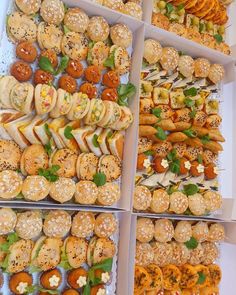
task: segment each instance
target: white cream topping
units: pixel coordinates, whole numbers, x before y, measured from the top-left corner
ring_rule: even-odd
[[[80,276],[76,282],[78,284],[80,288],[86,285],[87,283],[86,277],[84,276]]]
[[[20,282],[18,286],[17,285],[16,290],[20,293],[18,294],[23,294],[27,291],[28,283],[26,282]]]
[[[189,170],[190,170],[191,166],[191,163],[188,161],[187,160],[184,164],[184,167]]]
[[[145,168],[149,168],[151,165],[151,163],[149,159],[145,159],[143,165]]]
[[[198,173],[203,173],[204,171],[204,166],[200,164],[197,166],[197,169]]]
[[[164,168],[168,168],[169,166],[169,164],[167,160],[166,159],[162,159],[161,164],[162,167]]]
[[[102,273],[101,279],[103,283],[104,281],[105,285],[110,279],[110,276],[108,272],[104,272],[106,273]]]
[[[102,289],[100,288],[97,293],[97,295],[106,295],[106,293],[105,289]]]
[[[213,169],[214,173],[214,174],[218,175],[219,173],[219,168],[218,167],[214,167],[214,171]]]
[[[49,281],[50,287],[57,287],[59,284],[60,278],[55,275],[53,275],[50,279],[49,277]]]

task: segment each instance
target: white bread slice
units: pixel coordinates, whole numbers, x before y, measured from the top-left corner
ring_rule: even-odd
[[[92,133],[88,134],[85,138],[88,146],[91,152],[92,152],[97,156],[99,157],[102,156],[102,152],[99,146],[98,146],[96,146],[95,145],[96,143],[100,144],[97,141],[98,140],[94,137],[98,137],[101,133],[103,129],[102,128],[98,128]]]
[[[122,131],[118,131],[114,133],[113,134],[108,140],[110,150],[112,155],[117,156],[121,161],[123,157],[124,139],[124,133]]]
[[[91,126],[88,126],[84,127],[78,128],[74,130],[73,129],[71,133],[72,133],[79,146],[81,152],[88,152],[90,151],[88,147],[85,139],[87,135],[88,135],[94,131],[95,129],[95,127]]]
[[[70,139],[66,138],[65,134],[65,130],[67,127],[71,127],[72,129],[72,130],[80,127],[80,121],[78,120],[70,122],[68,124],[63,127],[58,129],[58,133],[61,138],[63,141],[66,147],[70,149],[77,154],[79,154],[80,150],[78,144],[74,138]]]
[[[60,149],[64,148],[66,147],[63,141],[58,132],[58,130],[66,125],[68,121],[64,116],[57,118],[51,121],[51,123],[49,125],[49,129],[51,133],[57,148]]]
[[[102,152],[105,156],[106,155],[112,154],[111,153],[108,147],[108,139],[112,136],[113,132],[110,128],[105,128],[107,129],[103,129],[102,133],[100,134],[98,138],[98,142],[100,146],[100,148]]]
[[[34,131],[43,145],[46,145],[49,141],[50,138],[49,137],[45,129],[46,123],[49,127],[49,125],[52,121],[52,119],[50,118],[45,120],[42,123],[34,127]]]

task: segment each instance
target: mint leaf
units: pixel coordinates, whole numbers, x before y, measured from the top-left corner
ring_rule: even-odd
[[[96,173],[93,178],[93,182],[98,186],[103,186],[106,182],[106,175],[103,173]]]
[[[193,184],[187,184],[189,185],[184,185],[184,189],[183,192],[188,196],[193,195],[197,193],[198,193],[199,189],[197,185]]]
[[[99,147],[98,139],[98,135],[96,134],[94,134],[92,141],[92,142],[95,147]]]
[[[59,178],[59,177],[56,173],[60,168],[60,166],[58,165],[53,165],[53,166],[47,169],[40,168],[38,171],[38,175],[45,177],[49,182],[56,182]]]
[[[59,266],[66,270],[71,270],[72,268],[70,264],[69,263],[67,255],[65,249],[65,247],[62,247],[61,250],[61,260]]]
[[[37,273],[41,272],[42,271],[41,268],[38,267],[34,265],[30,265],[29,270],[28,270],[30,274]]]
[[[223,38],[220,34],[216,34],[213,36],[219,45],[221,43],[223,42]]]
[[[191,128],[189,129],[181,131],[186,135],[191,138],[193,138],[197,137],[197,135],[195,131],[194,132]]]
[[[59,66],[54,74],[57,75],[61,73],[67,68],[69,61],[69,57],[67,56],[63,56],[60,61],[60,65]]]
[[[187,98],[184,100],[184,104],[188,107],[191,107],[195,105],[195,101],[189,98]]]
[[[193,249],[197,248],[198,244],[198,241],[193,237],[191,237],[190,240],[184,243],[187,248],[189,249]]]
[[[67,126],[64,130],[64,135],[68,140],[69,138],[69,140],[74,138],[73,134],[70,132],[74,129],[70,126]]]
[[[191,111],[189,115],[191,119],[195,118],[197,112],[195,106],[192,106],[191,109]]]
[[[112,258],[109,258],[100,263],[94,265],[91,269],[91,270],[95,270],[100,269],[104,271],[105,272],[111,272],[112,268],[113,260]]]
[[[48,155],[50,157],[53,151],[51,143],[51,141],[52,143],[51,138],[48,143],[44,145],[44,148]]]
[[[44,125],[45,134],[46,133],[50,138],[52,135],[52,134],[49,128],[49,126],[46,122]]]
[[[167,2],[166,7],[167,12],[168,16],[174,9],[174,6],[172,4],[168,3]]]
[[[201,141],[204,145],[208,143],[210,140],[210,139],[209,135],[204,135],[206,136],[201,137]]]
[[[203,284],[206,280],[206,275],[204,273],[200,272],[198,272],[199,277],[197,283],[198,284]]]
[[[181,4],[177,6],[177,11],[179,11],[184,8],[184,4]]]
[[[157,129],[157,133],[155,135],[158,139],[163,140],[164,140],[168,137],[167,136],[165,132],[162,128],[158,126],[156,129]]]
[[[199,32],[202,33],[205,29],[205,24],[204,23],[200,23],[199,26]]]
[[[170,170],[171,172],[175,174],[179,174],[180,172],[180,161],[179,159],[175,159],[174,161],[169,164]]]
[[[203,163],[203,159],[201,155],[199,154],[198,153],[197,160],[199,164],[202,164]]]
[[[159,108],[155,108],[153,109],[152,110],[152,114],[156,116],[157,118],[161,118],[161,114],[162,110]]]
[[[170,161],[172,161],[176,159],[176,149],[174,149],[167,154],[167,159]]]
[[[136,88],[133,84],[129,82],[130,83],[125,84],[121,84],[119,85],[117,90],[118,94],[118,101],[117,103],[122,106],[128,106],[128,99],[133,96],[136,92]]]
[[[83,293],[81,294],[86,295],[90,295],[91,293],[91,288],[89,284],[89,281],[84,288],[83,291]]]
[[[68,34],[66,33],[70,32],[69,28],[65,25],[63,26],[64,34]]]
[[[113,50],[108,57],[104,62],[103,65],[106,67],[113,69],[115,69],[115,50]]]
[[[150,150],[149,151],[145,151],[144,153],[146,156],[150,156],[154,155],[154,151]]]
[[[191,88],[184,90],[184,95],[187,96],[193,97],[197,95],[197,93],[198,93],[196,88],[195,87],[191,87]]]
[[[40,69],[41,69],[52,74],[54,74],[54,69],[50,60],[48,60],[50,59],[44,56],[41,56],[39,60],[39,65]]]

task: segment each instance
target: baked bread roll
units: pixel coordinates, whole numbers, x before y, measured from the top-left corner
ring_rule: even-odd
[[[83,180],[81,181],[80,181],[76,184],[75,199],[76,203],[78,203],[84,205],[90,205],[95,204],[98,196],[98,189],[95,183],[91,181]]]
[[[112,236],[117,230],[118,226],[118,222],[114,215],[115,214],[107,213],[100,213],[96,218],[94,231],[97,236],[101,238],[107,238]]]
[[[85,238],[90,236],[93,234],[95,225],[95,218],[93,213],[89,212],[78,212],[73,218],[72,222],[71,233],[74,236],[80,238]]]
[[[12,209],[8,208],[0,208],[0,235],[6,235],[14,231],[16,224],[17,220],[17,216],[15,212]]]
[[[24,181],[22,188],[22,195],[23,193],[25,199],[31,201],[40,201],[44,199],[48,196],[50,189],[51,184],[42,176],[36,175],[34,176],[27,176],[25,180]]]
[[[9,170],[5,170],[1,172],[0,173],[0,198],[5,199],[13,199],[21,192],[23,183],[22,176],[21,178],[20,174],[14,171]]]
[[[137,220],[136,231],[136,239],[142,243],[147,243],[151,241],[153,239],[154,235],[154,225],[151,219],[149,218],[140,218]]]

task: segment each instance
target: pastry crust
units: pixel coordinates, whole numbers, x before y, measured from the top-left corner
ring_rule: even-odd
[[[15,2],[17,6],[23,13],[27,15],[31,15],[37,13],[39,11],[41,4],[41,0],[16,0]]]
[[[61,149],[59,150],[58,150],[52,155],[51,160],[51,164],[53,165],[57,165],[61,168],[57,171],[57,174],[61,177],[69,177],[67,178],[74,177],[76,174],[76,166],[77,156],[74,152],[69,149]]]
[[[90,39],[95,42],[104,41],[108,38],[109,34],[109,26],[106,20],[101,16],[92,16],[94,17],[90,18],[87,30],[87,33]]]
[[[98,170],[100,173],[104,173],[106,175],[106,179],[108,182],[116,180],[120,177],[121,173],[121,162],[119,158],[115,156],[111,155],[103,155],[99,160],[98,166]]]
[[[62,1],[58,0],[44,0],[42,3],[40,11],[40,14],[44,20],[46,22],[50,24],[58,25],[62,22],[64,18],[65,12],[64,6]]]
[[[65,15],[64,22],[65,26],[71,31],[82,33],[84,33],[86,30],[88,26],[89,22],[89,18],[87,14],[81,9],[77,7],[73,7],[75,8],[69,8]]]
[[[113,44],[121,47],[128,48],[132,43],[132,32],[129,28],[129,27],[124,24],[116,24],[110,28],[110,36],[112,40]]]
[[[37,210],[30,210],[32,211],[27,211],[20,213],[17,214],[17,221],[15,229],[16,232],[21,239],[24,239],[29,240],[34,239],[38,237],[42,231],[43,223],[41,212]]]
[[[98,196],[98,189],[95,183],[91,181],[81,180],[83,181],[79,181],[76,185],[75,197],[75,201],[80,204],[86,205],[95,204]]]
[[[134,193],[133,202],[133,208],[136,210],[147,210],[151,203],[152,199],[152,195],[150,191],[144,186],[139,185],[141,186],[136,186]]]
[[[192,229],[191,224],[187,221],[179,221],[175,227],[174,238],[177,242],[184,243],[188,241],[189,241],[192,236]]]
[[[57,210],[53,211],[51,210],[46,216],[44,221],[43,228],[44,234],[49,237],[59,238],[63,238],[64,237],[69,233],[71,226],[71,216],[66,211],[62,210]]]
[[[160,219],[155,222],[154,235],[156,241],[166,243],[166,242],[170,242],[174,236],[174,227],[172,222],[170,221],[172,220],[164,219]]]
[[[63,36],[61,45],[62,51],[63,54],[68,56],[69,57],[73,60],[82,60],[86,59],[88,51],[88,40],[84,34],[83,33],[69,32],[67,34]]]
[[[8,208],[0,208],[0,235],[2,236],[7,234],[13,231],[15,227],[17,221],[17,217],[15,212],[12,209]]]
[[[98,162],[99,160],[97,156],[92,153],[82,153],[78,158],[76,167],[77,173],[77,177],[82,180],[93,180],[94,175],[97,173],[98,166]]]
[[[93,234],[95,225],[95,218],[93,213],[89,212],[78,212],[73,218],[72,222],[71,233],[74,236],[80,238],[85,238],[90,236]]]
[[[98,187],[98,192],[97,201],[100,205],[107,206],[111,206],[118,202],[121,196],[120,186],[115,183],[111,183],[107,182],[105,185]]]
[[[59,179],[55,182],[52,183],[51,186],[49,194],[51,198],[57,202],[61,203],[65,203],[71,200],[72,200],[73,197],[75,193],[76,188],[75,183],[72,179],[63,177],[59,177]]]
[[[118,227],[118,223],[117,220],[113,214],[109,213],[100,213],[96,218],[95,227],[94,231],[97,236],[101,238],[107,238],[111,236],[116,232]]]
[[[136,245],[136,252],[135,261],[137,265],[142,266],[147,266],[153,262],[154,256],[154,252],[150,244],[148,243],[143,243],[137,242]]]
[[[50,189],[50,182],[49,182],[42,176],[37,175],[33,176],[27,176],[27,177],[24,181],[22,188],[22,195],[23,193],[25,199],[31,201],[40,201],[44,199],[48,196]]]
[[[65,245],[65,252],[67,255],[68,261],[72,268],[77,268],[81,267],[82,264],[86,262],[87,255],[88,243],[85,239],[76,237],[74,237],[71,236],[67,238],[64,243]]]
[[[153,239],[154,235],[154,225],[151,219],[149,218],[140,218],[137,220],[136,231],[136,239],[141,242],[143,243],[147,243],[151,241]]]
[[[21,178],[20,174],[14,171],[9,170],[5,170],[1,172],[0,173],[0,198],[3,199],[13,199],[21,192],[23,183],[22,176]]]

